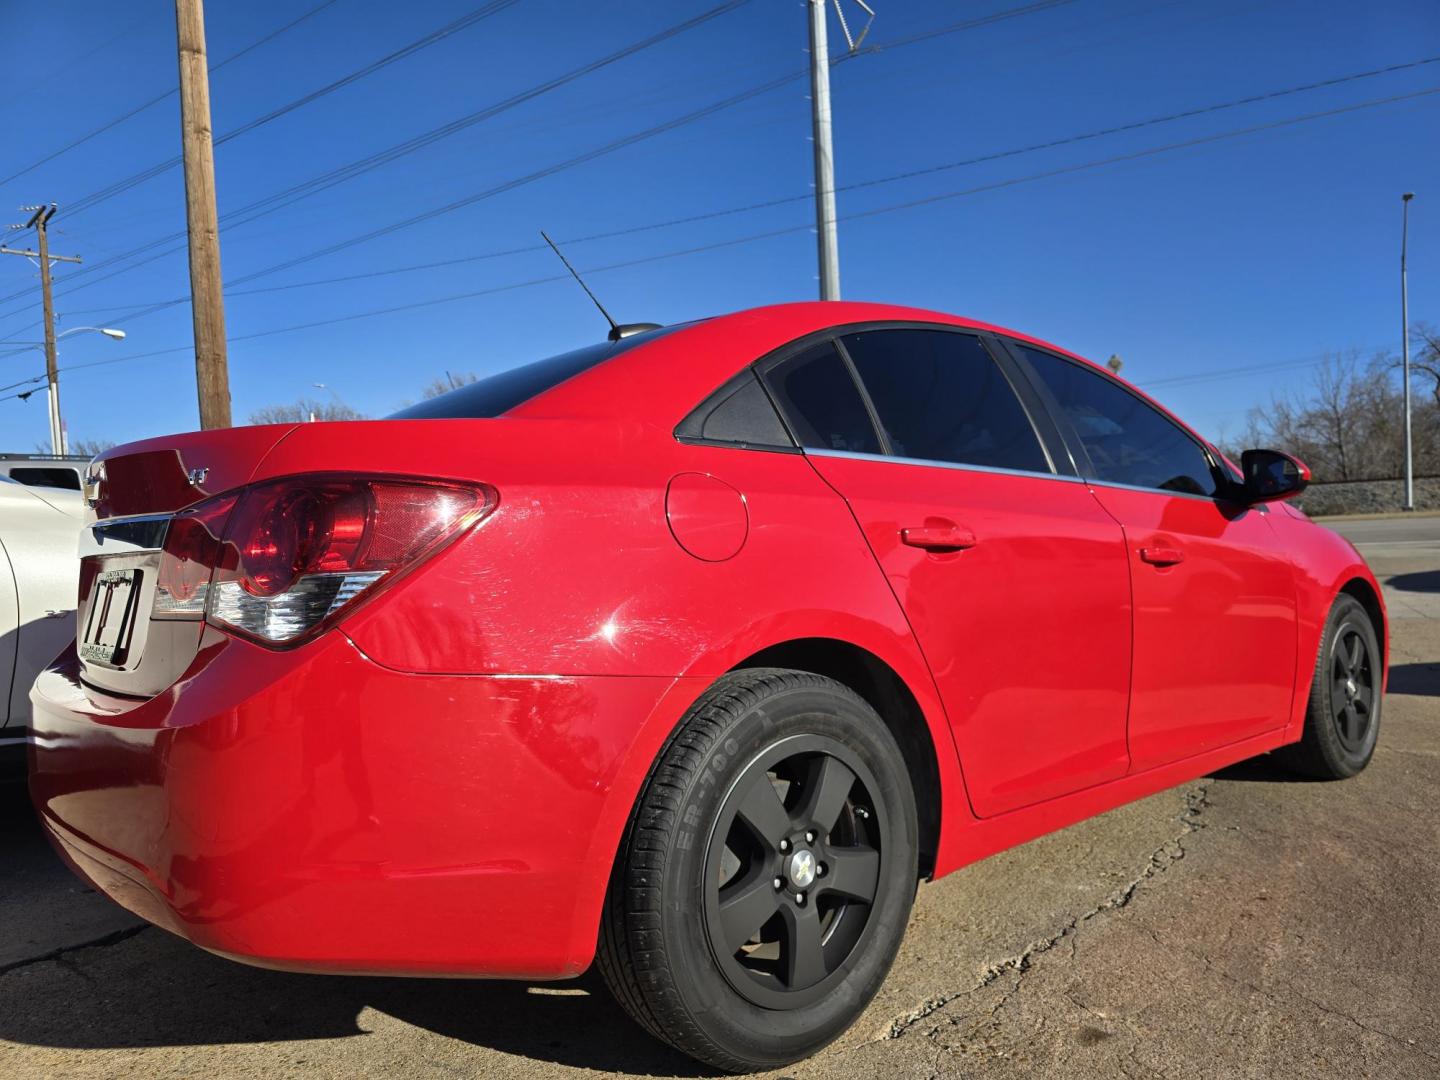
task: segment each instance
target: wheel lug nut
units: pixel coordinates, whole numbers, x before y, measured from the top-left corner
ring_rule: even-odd
[[[805,835],[805,839],[807,843],[813,843],[815,839],[816,834],[812,831],[807,831]]]
[[[785,884],[781,877],[775,877],[773,880],[774,889],[781,890]]]
[[[783,853],[788,851],[790,847],[789,841],[786,839],[781,839],[779,843],[779,850]]]
[[[822,877],[826,875],[827,871],[827,866],[823,863],[817,864],[816,872],[817,876]]]
[[[805,902],[805,894],[801,892],[797,892],[795,895],[795,901],[798,905],[803,906]]]

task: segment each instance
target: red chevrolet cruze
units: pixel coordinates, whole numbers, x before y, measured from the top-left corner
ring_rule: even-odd
[[[78,873],[131,910],[211,951],[260,965],[304,971],[563,979],[597,961],[617,997],[644,1027],[705,1062],[738,1072],[791,1062],[838,1036],[877,991],[898,949],[917,882],[1120,804],[1278,747],[1291,767],[1337,779],[1362,770],[1375,748],[1386,669],[1386,622],[1377,583],[1353,547],[1282,501],[1305,487],[1305,466],[1275,451],[1248,451],[1239,470],[1154,403],[1102,369],[1027,336],[933,312],[860,303],[807,303],[767,308],[631,335],[501,373],[378,421],[249,427],[152,439],[102,453],[86,481],[95,520],[82,530],[77,644],[35,683],[32,792],[49,833]]]

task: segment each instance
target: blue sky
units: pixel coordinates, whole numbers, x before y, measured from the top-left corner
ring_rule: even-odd
[[[642,52],[250,223],[234,223],[239,208],[514,95],[717,6],[719,0],[582,4],[572,0],[521,0],[435,44],[216,149],[234,414],[333,392],[371,416],[390,412],[446,370],[486,372],[597,340],[605,327],[574,284],[555,281],[363,318],[347,317],[555,276],[554,256],[533,250],[400,273],[374,272],[533,247],[543,226],[582,270],[650,259],[592,275],[592,285],[619,319],[669,322],[816,294],[812,204],[804,200],[586,242],[577,239],[808,194],[811,178],[807,81],[798,79],[696,121],[459,209],[244,283],[236,280],[503,184],[805,68],[806,14],[799,0],[754,0]],[[1440,320],[1440,93],[1085,169],[1092,162],[1440,87],[1440,61],[839,194],[841,273],[845,298],[915,303],[1013,326],[1100,360],[1119,352],[1125,371],[1212,438],[1239,433],[1248,409],[1307,379],[1306,364],[1328,351],[1398,347],[1399,193],[1411,189],[1411,318]],[[1404,2],[935,2],[880,1],[868,52],[834,69],[836,177],[842,187],[1440,56],[1440,7],[1431,0]],[[60,326],[120,325],[124,343],[78,333],[61,344],[62,402],[71,438],[131,439],[197,426],[188,305],[138,312],[189,292],[184,252],[94,266],[185,228],[179,167],[87,207],[87,197],[179,154],[178,106],[173,96],[0,186],[0,207],[55,200],[52,250],[85,257],[87,274],[56,270]],[[0,178],[8,177],[176,85],[173,10],[169,4],[0,0],[8,46],[0,86]],[[478,8],[480,0],[339,0],[214,73],[214,130],[226,133]],[[243,49],[320,2],[210,4],[208,38],[212,65]],[[0,449],[29,449],[46,438],[44,395],[0,401]],[[38,292],[0,303],[0,339],[38,338]],[[0,349],[1,386],[42,372],[41,354]],[[0,297],[34,286],[34,267],[8,255],[0,264]],[[1025,7],[1028,12],[908,43],[917,34]],[[846,220],[895,205],[988,186],[979,192]]]

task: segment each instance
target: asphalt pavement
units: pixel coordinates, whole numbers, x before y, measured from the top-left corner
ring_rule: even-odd
[[[1370,769],[1350,782],[1299,781],[1261,758],[1066,829],[922,887],[902,955],[875,1003],[848,1036],[816,1058],[782,1071],[797,1080],[848,1077],[1440,1077],[1440,747],[1440,517],[1331,522],[1360,546],[1384,583],[1393,619],[1392,670],[1379,747]],[[135,921],[74,881],[47,850],[18,790],[0,797],[0,1077],[214,1076],[459,1077],[697,1076],[706,1072],[651,1041],[610,1002],[596,977],[551,984],[320,977],[261,971],[213,957]]]

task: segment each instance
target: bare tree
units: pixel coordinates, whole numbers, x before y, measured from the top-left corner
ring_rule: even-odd
[[[349,406],[337,401],[323,403],[312,399],[302,398],[291,404],[267,406],[251,413],[249,419],[251,425],[316,421],[336,421],[366,419],[364,415]]]
[[[1354,352],[1332,355],[1318,366],[1308,387],[1274,400],[1268,408],[1252,410],[1245,442],[1294,452],[1310,465],[1318,481],[1396,478],[1403,468],[1402,397],[1397,379],[1399,360],[1392,354],[1380,354],[1367,359]],[[1412,408],[1416,467],[1418,475],[1440,473],[1440,391],[1437,387],[1434,401],[1422,398]],[[1430,364],[1440,373],[1440,354],[1426,337],[1420,364],[1411,365],[1428,373]]]
[[[91,457],[118,444],[113,441],[100,439],[93,440],[77,439],[67,439],[68,451],[69,455],[82,455]],[[53,452],[49,439],[40,441],[35,444],[36,454],[49,454]]]
[[[446,371],[444,379],[436,379],[426,386],[422,393],[423,398],[430,399],[477,381],[477,376],[474,372],[458,373]]]
[[[1410,328],[1413,337],[1411,365],[1412,371],[1429,378],[1431,384],[1430,388],[1436,406],[1440,408],[1440,329],[1429,323],[1419,323]]]
[[[117,445],[113,440],[101,439],[78,439],[69,441],[70,453],[92,457]]]

